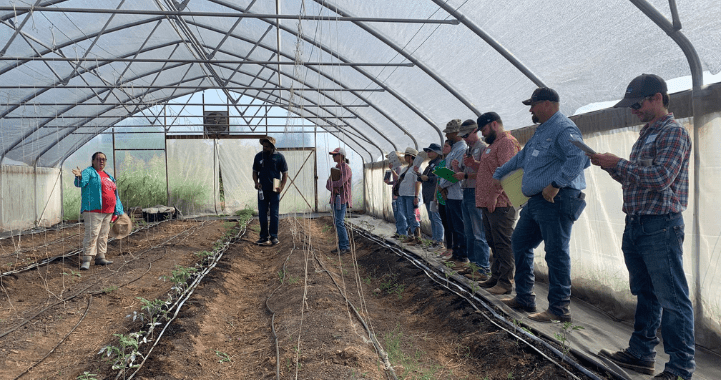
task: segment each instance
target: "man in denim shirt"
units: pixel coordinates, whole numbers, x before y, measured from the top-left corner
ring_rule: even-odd
[[[583,170],[590,165],[588,157],[577,147],[571,143],[571,139],[581,139],[580,129],[559,110],[559,95],[552,89],[544,87],[535,90],[530,98],[522,103],[529,106],[533,121],[541,123],[523,149],[506,163],[495,171],[493,178],[497,181],[506,175],[518,169],[523,169],[522,192],[530,198],[523,210],[512,236],[512,244],[516,268],[515,278],[516,288],[516,297],[502,301],[508,306],[530,312],[536,312],[535,296],[533,292],[534,280],[534,250],[543,240],[549,277],[548,310],[529,315],[530,319],[542,322],[559,321],[571,321],[570,307],[571,285],[571,265],[569,244],[572,227],[585,206],[584,194],[580,191],[586,187]]]
[[[663,372],[654,377],[660,379],[690,379],[695,369],[694,314],[683,266],[684,222],[681,213],[687,208],[689,183],[688,168],[692,145],[688,132],[676,122],[672,114],[668,112],[669,98],[665,81],[654,74],[642,74],[630,83],[623,100],[613,107],[629,107],[644,125],[627,161],[609,153],[591,155],[592,163],[607,171],[613,179],[621,183],[623,191],[623,210],[627,217],[622,242],[622,249],[629,274],[630,290],[637,298],[634,328],[628,348],[614,353],[604,350],[599,353],[621,366],[642,373],[653,374],[655,369],[655,347],[660,342],[656,332],[660,326],[664,340],[664,349],[670,359]]]

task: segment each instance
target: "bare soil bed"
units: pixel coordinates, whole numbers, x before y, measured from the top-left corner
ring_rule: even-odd
[[[491,324],[462,299],[446,291],[405,260],[373,242],[357,236],[352,254],[339,256],[330,252],[335,246],[335,234],[329,217],[315,220],[287,218],[281,221],[280,245],[260,247],[253,244],[258,238],[257,220],[252,222],[244,235],[230,245],[215,268],[205,277],[168,329],[135,378],[146,379],[275,379],[278,372],[280,379],[388,379],[392,375],[385,369],[383,357],[369,339],[366,327],[374,334],[399,379],[567,379],[568,373]],[[176,266],[189,267],[200,261],[199,252],[211,250],[233,225],[225,221],[185,221],[165,222],[110,244],[108,256],[116,262],[108,267],[91,266],[91,270],[79,272],[77,257],[59,260],[38,269],[0,277],[0,379],[75,379],[84,374],[86,378],[115,379],[117,374],[99,350],[109,345],[118,345],[118,334],[128,334],[145,328],[142,321],[127,316],[141,311],[142,300],[162,299],[172,290],[168,277]],[[21,245],[1,241],[2,254],[24,264],[33,260],[26,255],[53,257],[81,246],[82,228],[47,237],[21,240]],[[4,264],[2,271],[21,266]],[[47,244],[73,234],[61,243]]]

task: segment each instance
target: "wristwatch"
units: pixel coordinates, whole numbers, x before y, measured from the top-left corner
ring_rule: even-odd
[[[464,179],[468,179],[468,173],[464,173]]]

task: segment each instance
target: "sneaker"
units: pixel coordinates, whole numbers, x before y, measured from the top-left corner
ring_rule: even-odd
[[[349,249],[342,249],[341,251],[340,249],[340,254],[342,255],[346,254],[350,254],[351,252],[351,250]]]
[[[604,357],[610,360],[621,367],[629,369],[641,373],[652,375],[654,371],[655,360],[642,360],[635,357],[626,350],[617,351],[613,353],[603,349],[599,352],[599,356]],[[657,378],[667,372],[664,371],[655,378]],[[676,379],[676,377],[672,375],[671,379]],[[664,376],[659,378],[664,379]]]
[[[500,284],[496,284],[496,285],[492,287],[487,289],[488,292],[495,295],[499,295],[510,294],[512,291],[512,289],[504,287]]]
[[[676,380],[679,379],[683,379],[682,377],[678,376],[667,371],[665,371],[653,377],[653,379]]]
[[[279,244],[279,242],[278,238],[275,238],[275,237],[271,239],[270,242],[271,245],[275,245]]]
[[[566,315],[557,315],[553,313],[549,310],[545,310],[547,311],[535,313],[528,316],[529,319],[539,322],[551,322],[555,321],[566,322],[571,322],[571,318],[570,313]]]
[[[267,238],[259,238],[255,243],[255,244],[260,245],[265,245],[269,243],[269,239]]]
[[[515,297],[514,298],[506,299],[501,300],[505,305],[513,309],[518,309],[531,313],[538,311],[535,305],[531,306],[527,306],[523,305],[518,302],[517,301]]]

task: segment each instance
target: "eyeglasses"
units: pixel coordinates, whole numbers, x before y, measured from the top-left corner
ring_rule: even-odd
[[[107,161],[107,158],[97,158],[95,159],[101,162],[103,162]]]
[[[637,102],[629,106],[634,110],[638,110],[643,107],[643,102],[653,97],[653,95],[645,97],[644,98]]]
[[[477,130],[474,130],[470,132],[460,136],[465,139],[466,138],[468,138],[471,134],[475,132]]]

